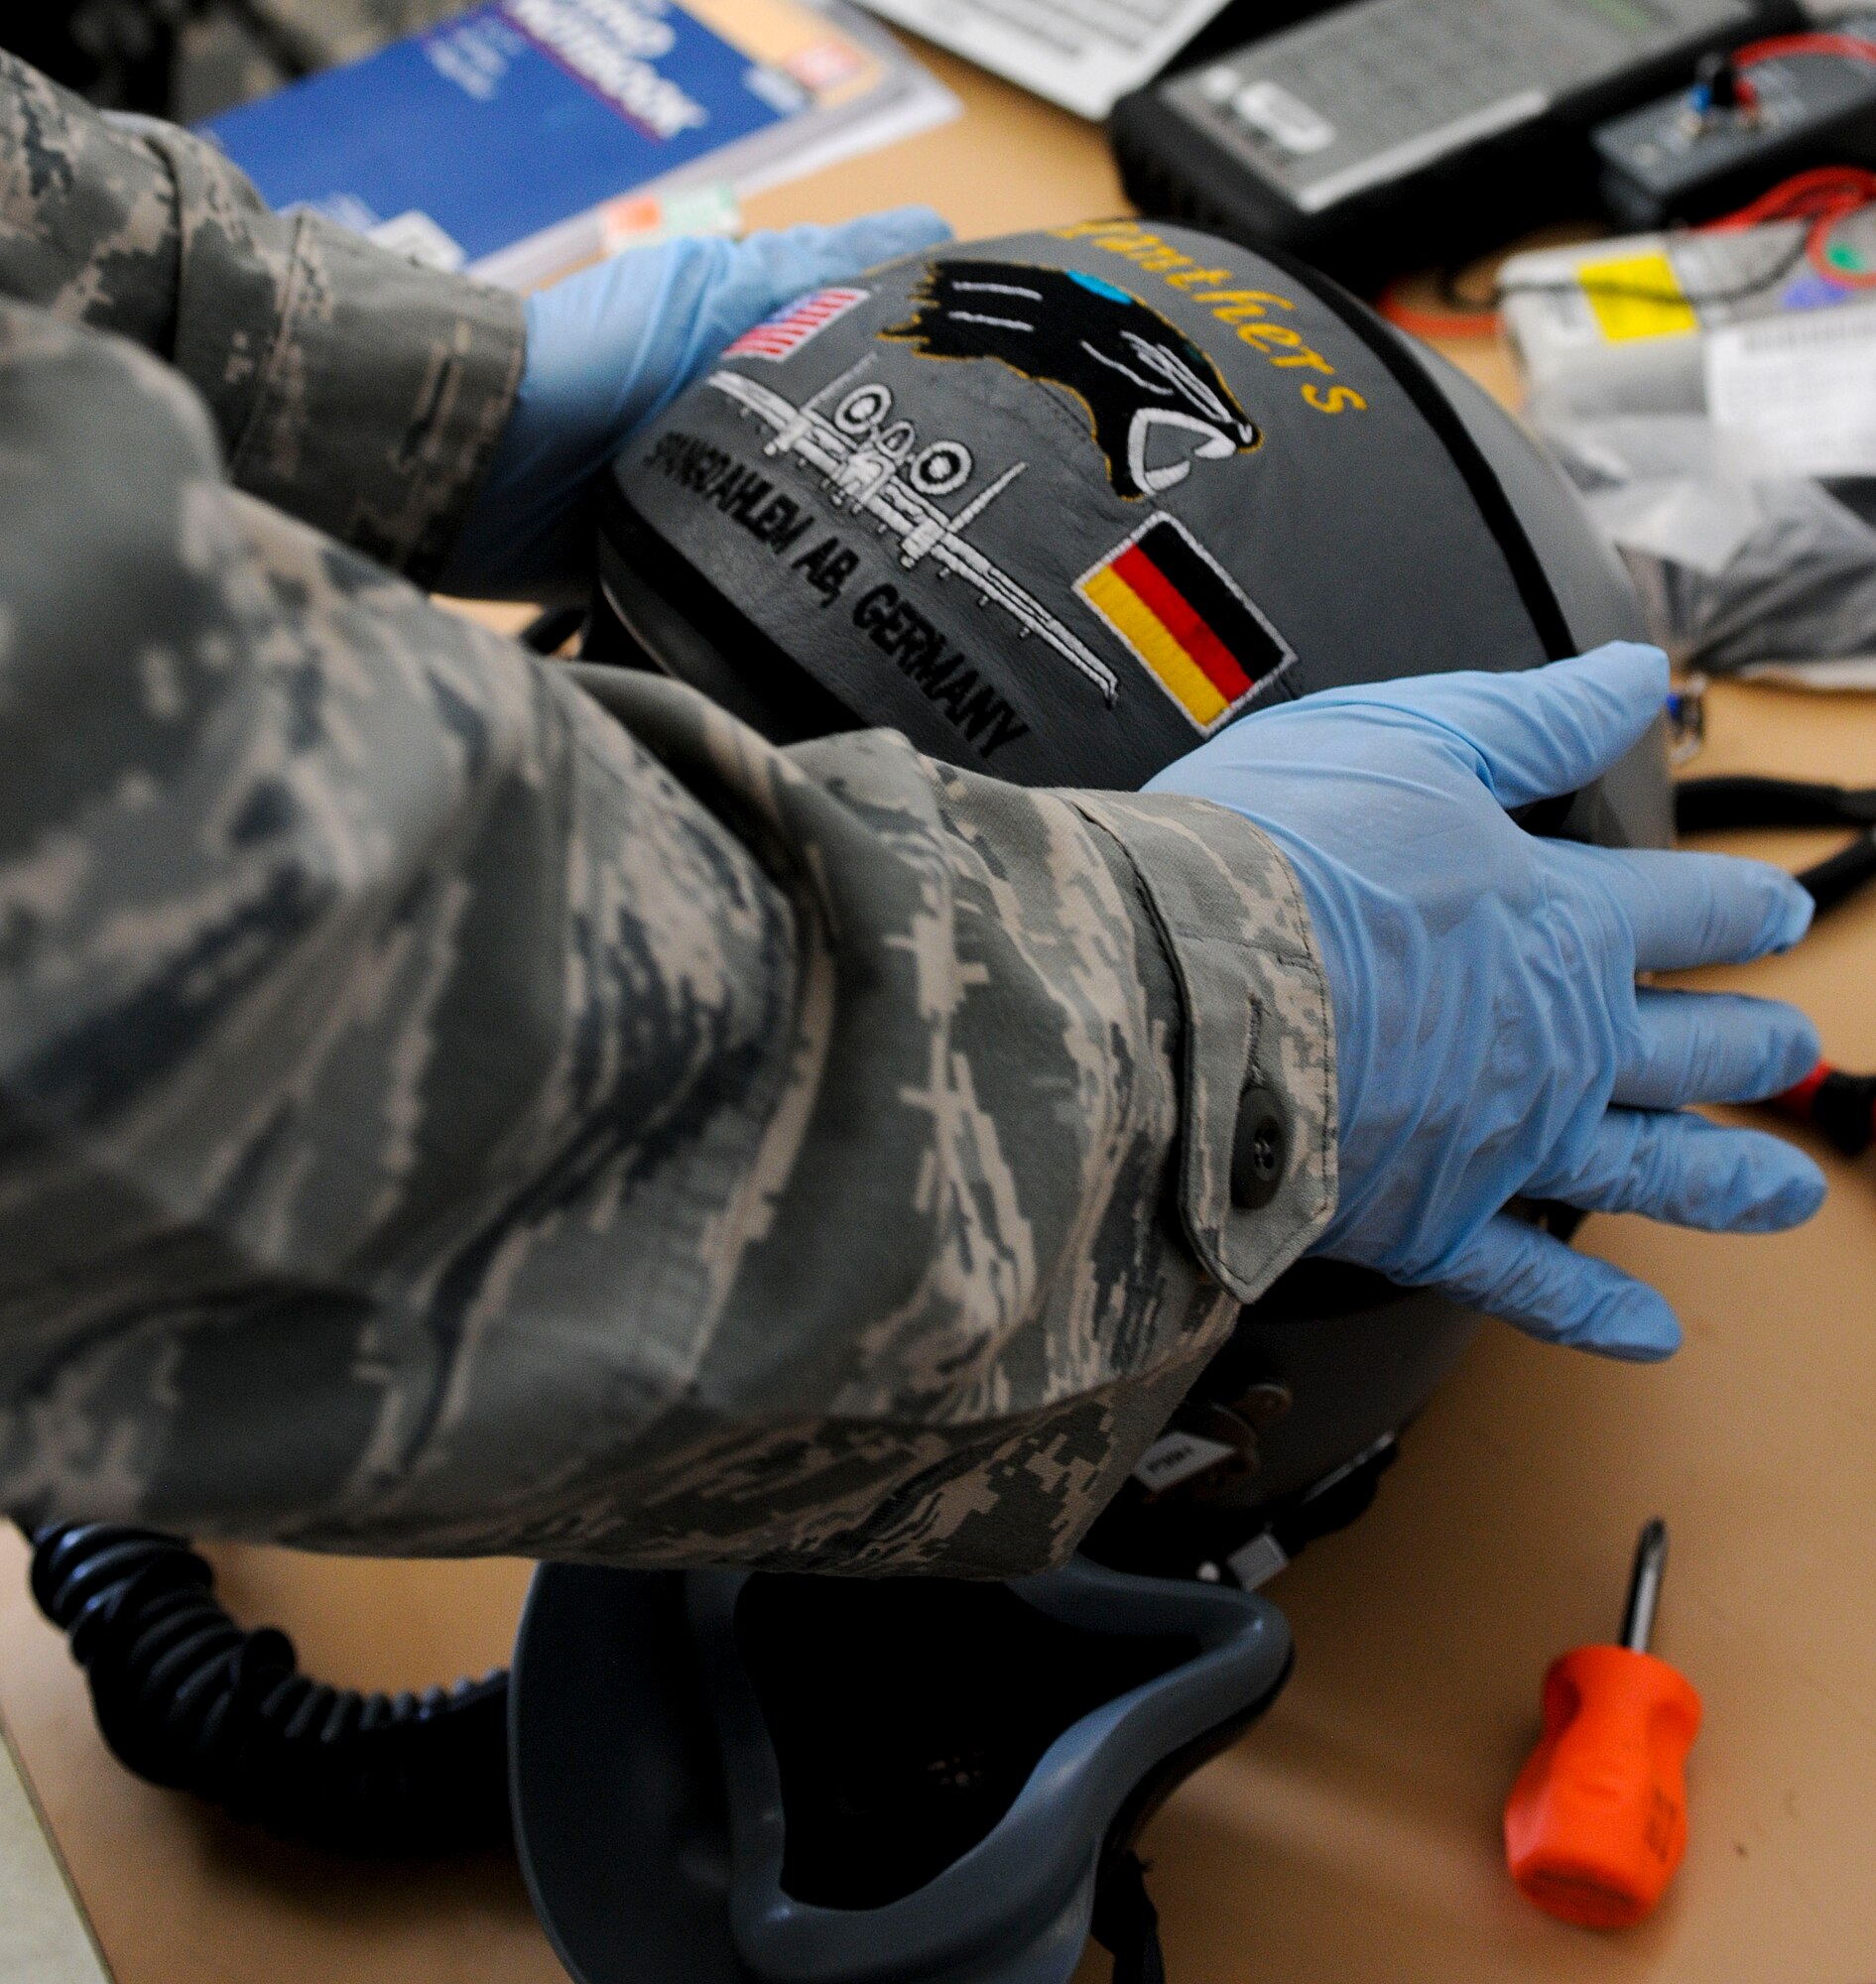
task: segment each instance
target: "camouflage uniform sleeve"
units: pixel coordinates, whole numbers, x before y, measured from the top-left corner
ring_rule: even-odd
[[[424,270],[311,214],[275,215],[229,160],[203,141],[146,119],[118,125],[0,51],[0,295],[132,339],[176,365],[207,401],[234,483],[425,584],[434,579],[454,544],[513,402],[525,345],[519,299],[467,280]]]
[[[1320,1228],[1333,1193],[1333,1082],[1325,991],[1292,875],[1256,829],[1203,802],[1032,792],[936,766],[890,732],[777,750],[686,688],[652,678],[560,668],[448,616],[381,567],[226,485],[203,406],[177,375],[126,342],[4,303],[0,311],[0,1507],[348,1550],[1009,1575],[1063,1555],[1164,1421],[1236,1312]],[[1227,1178],[1236,1097],[1252,1074],[1285,1095],[1297,1129],[1290,1173],[1261,1211],[1234,1210]]]

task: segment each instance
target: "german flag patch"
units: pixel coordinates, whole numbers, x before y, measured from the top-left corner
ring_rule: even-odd
[[[1210,733],[1296,659],[1293,651],[1219,564],[1176,519],[1161,512],[1076,582],[1075,591],[1133,652],[1200,733]]]

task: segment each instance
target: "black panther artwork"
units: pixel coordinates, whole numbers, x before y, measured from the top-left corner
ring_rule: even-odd
[[[931,359],[995,359],[1027,379],[1057,384],[1080,399],[1089,414],[1093,439],[1106,456],[1112,486],[1127,501],[1158,494],[1187,478],[1193,459],[1220,460],[1258,446],[1262,437],[1210,361],[1176,325],[1127,292],[1081,272],[948,259],[931,266],[915,294],[916,315],[880,335],[910,343]]]

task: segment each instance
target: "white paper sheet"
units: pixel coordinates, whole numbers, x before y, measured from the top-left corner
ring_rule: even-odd
[[[860,0],[861,5],[1090,120],[1104,118],[1121,95],[1148,82],[1222,10],[1226,0]]]
[[[1707,336],[1704,357],[1708,414],[1716,426],[1753,449],[1756,464],[1767,474],[1861,476],[1876,474],[1876,308],[1856,305],[1814,314],[1787,315],[1716,329]]]

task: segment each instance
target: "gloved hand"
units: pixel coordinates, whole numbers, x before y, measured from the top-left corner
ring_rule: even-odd
[[[591,482],[630,434],[710,364],[730,340],[784,305],[822,286],[851,279],[868,266],[949,238],[946,224],[929,208],[908,205],[835,227],[809,226],[755,235],[740,243],[696,237],[628,253],[588,268],[527,299],[527,354],[518,396],[481,493],[439,583],[444,590],[475,595],[557,599],[583,592],[592,567]]]
[[[1655,1292],[1501,1211],[1518,1194],[1720,1231],[1769,1231],[1801,1223],[1820,1204],[1825,1181],[1811,1160],[1775,1138],[1679,1113],[1684,1104],[1761,1099],[1800,1080],[1819,1055],[1813,1025],[1788,1005],[1637,987],[1636,972],[1750,959],[1792,945],[1810,925],[1811,899],[1779,869],[1718,855],[1600,849],[1528,835],[1505,810],[1575,790],[1616,762],[1663,708],[1669,671],[1659,650],[1618,643],[1536,672],[1438,676],[1324,692],[1249,716],[1157,776],[1147,789],[1206,797],[1247,815],[1275,838],[1299,874],[1329,980],[1337,1036],[1340,1199],[1315,1251],[1446,1292],[1545,1338],[1639,1360],[1670,1355],[1681,1334],[1669,1304]]]

